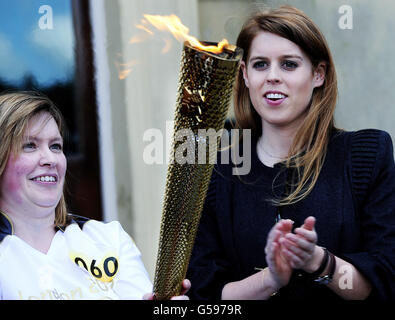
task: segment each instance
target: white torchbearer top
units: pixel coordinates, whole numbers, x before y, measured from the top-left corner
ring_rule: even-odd
[[[82,224],[72,223],[63,230],[58,230],[52,241],[49,251],[45,254],[33,248],[18,237],[12,234],[4,235],[5,226],[12,230],[11,222],[8,218],[8,226],[5,214],[0,214],[0,225],[2,236],[0,244],[0,299],[35,299],[39,300],[74,299],[141,299],[144,294],[152,291],[152,285],[142,262],[140,252],[133,241],[118,222],[105,223],[93,220],[89,220]]]

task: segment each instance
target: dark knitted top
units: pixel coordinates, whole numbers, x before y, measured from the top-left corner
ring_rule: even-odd
[[[282,218],[289,218],[295,221],[295,227],[302,225],[305,218],[311,215],[316,217],[316,229],[318,236],[318,245],[325,247],[335,255],[353,264],[372,284],[373,288],[370,298],[395,299],[395,171],[393,149],[391,138],[386,132],[371,129],[354,132],[335,131],[331,137],[325,161],[317,182],[312,191],[306,198],[294,205],[283,207],[280,212]],[[256,267],[263,269],[266,265],[264,249],[268,232],[274,226],[277,209],[267,200],[279,193],[288,172],[282,164],[278,164],[271,168],[264,165],[257,157],[255,141],[252,146],[251,170],[249,174],[241,176],[232,175],[232,165],[218,164],[214,169],[187,275],[193,285],[188,295],[193,299],[220,299],[223,286],[229,282],[240,280],[257,272]],[[319,285],[302,276],[296,269],[289,283],[273,299],[337,299],[340,298],[324,285]]]

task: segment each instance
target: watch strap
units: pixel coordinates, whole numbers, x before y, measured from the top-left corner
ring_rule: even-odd
[[[304,277],[306,279],[313,280],[317,278],[320,274],[324,272],[325,269],[328,264],[329,256],[329,252],[326,248],[322,247],[320,248],[324,249],[324,255],[322,259],[321,263],[317,270],[313,272],[308,272],[301,270],[299,270],[299,275]]]
[[[314,279],[320,275],[325,269],[327,265],[329,257],[329,251],[324,247],[321,248],[324,250],[324,255],[320,265],[318,269],[315,271],[311,273],[307,273],[307,276],[312,279]]]
[[[328,250],[329,258],[329,270],[327,275],[321,276],[314,280],[316,282],[319,284],[329,284],[333,279],[336,267],[336,259],[334,255],[330,252]]]

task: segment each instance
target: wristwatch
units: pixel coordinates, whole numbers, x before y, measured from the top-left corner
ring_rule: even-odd
[[[316,279],[325,269],[327,266],[329,255],[329,254],[328,250],[324,247],[321,248],[324,250],[324,255],[320,265],[318,269],[315,271],[311,273],[308,273],[308,277],[312,280]]]
[[[332,253],[326,250],[326,252],[328,252],[329,258],[329,270],[328,274],[321,276],[320,276],[314,280],[316,283],[326,285],[330,283],[331,283],[336,267],[336,261],[335,257]]]

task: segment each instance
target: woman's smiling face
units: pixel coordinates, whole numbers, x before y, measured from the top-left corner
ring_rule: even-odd
[[[251,46],[248,61],[241,64],[245,83],[248,88],[251,101],[255,109],[262,119],[263,128],[269,124],[275,126],[299,126],[304,118],[311,99],[314,88],[321,86],[325,78],[325,64],[320,64],[314,71],[310,60],[296,44],[289,40],[274,34],[262,31],[253,40]]]
[[[24,136],[22,149],[11,153],[0,181],[0,196],[2,209],[7,208],[14,210],[20,209],[29,210],[36,208],[51,208],[55,209],[62,195],[67,164],[65,156],[63,152],[63,140],[59,132],[58,126],[50,114],[46,112],[40,112],[29,121],[27,129]]]

